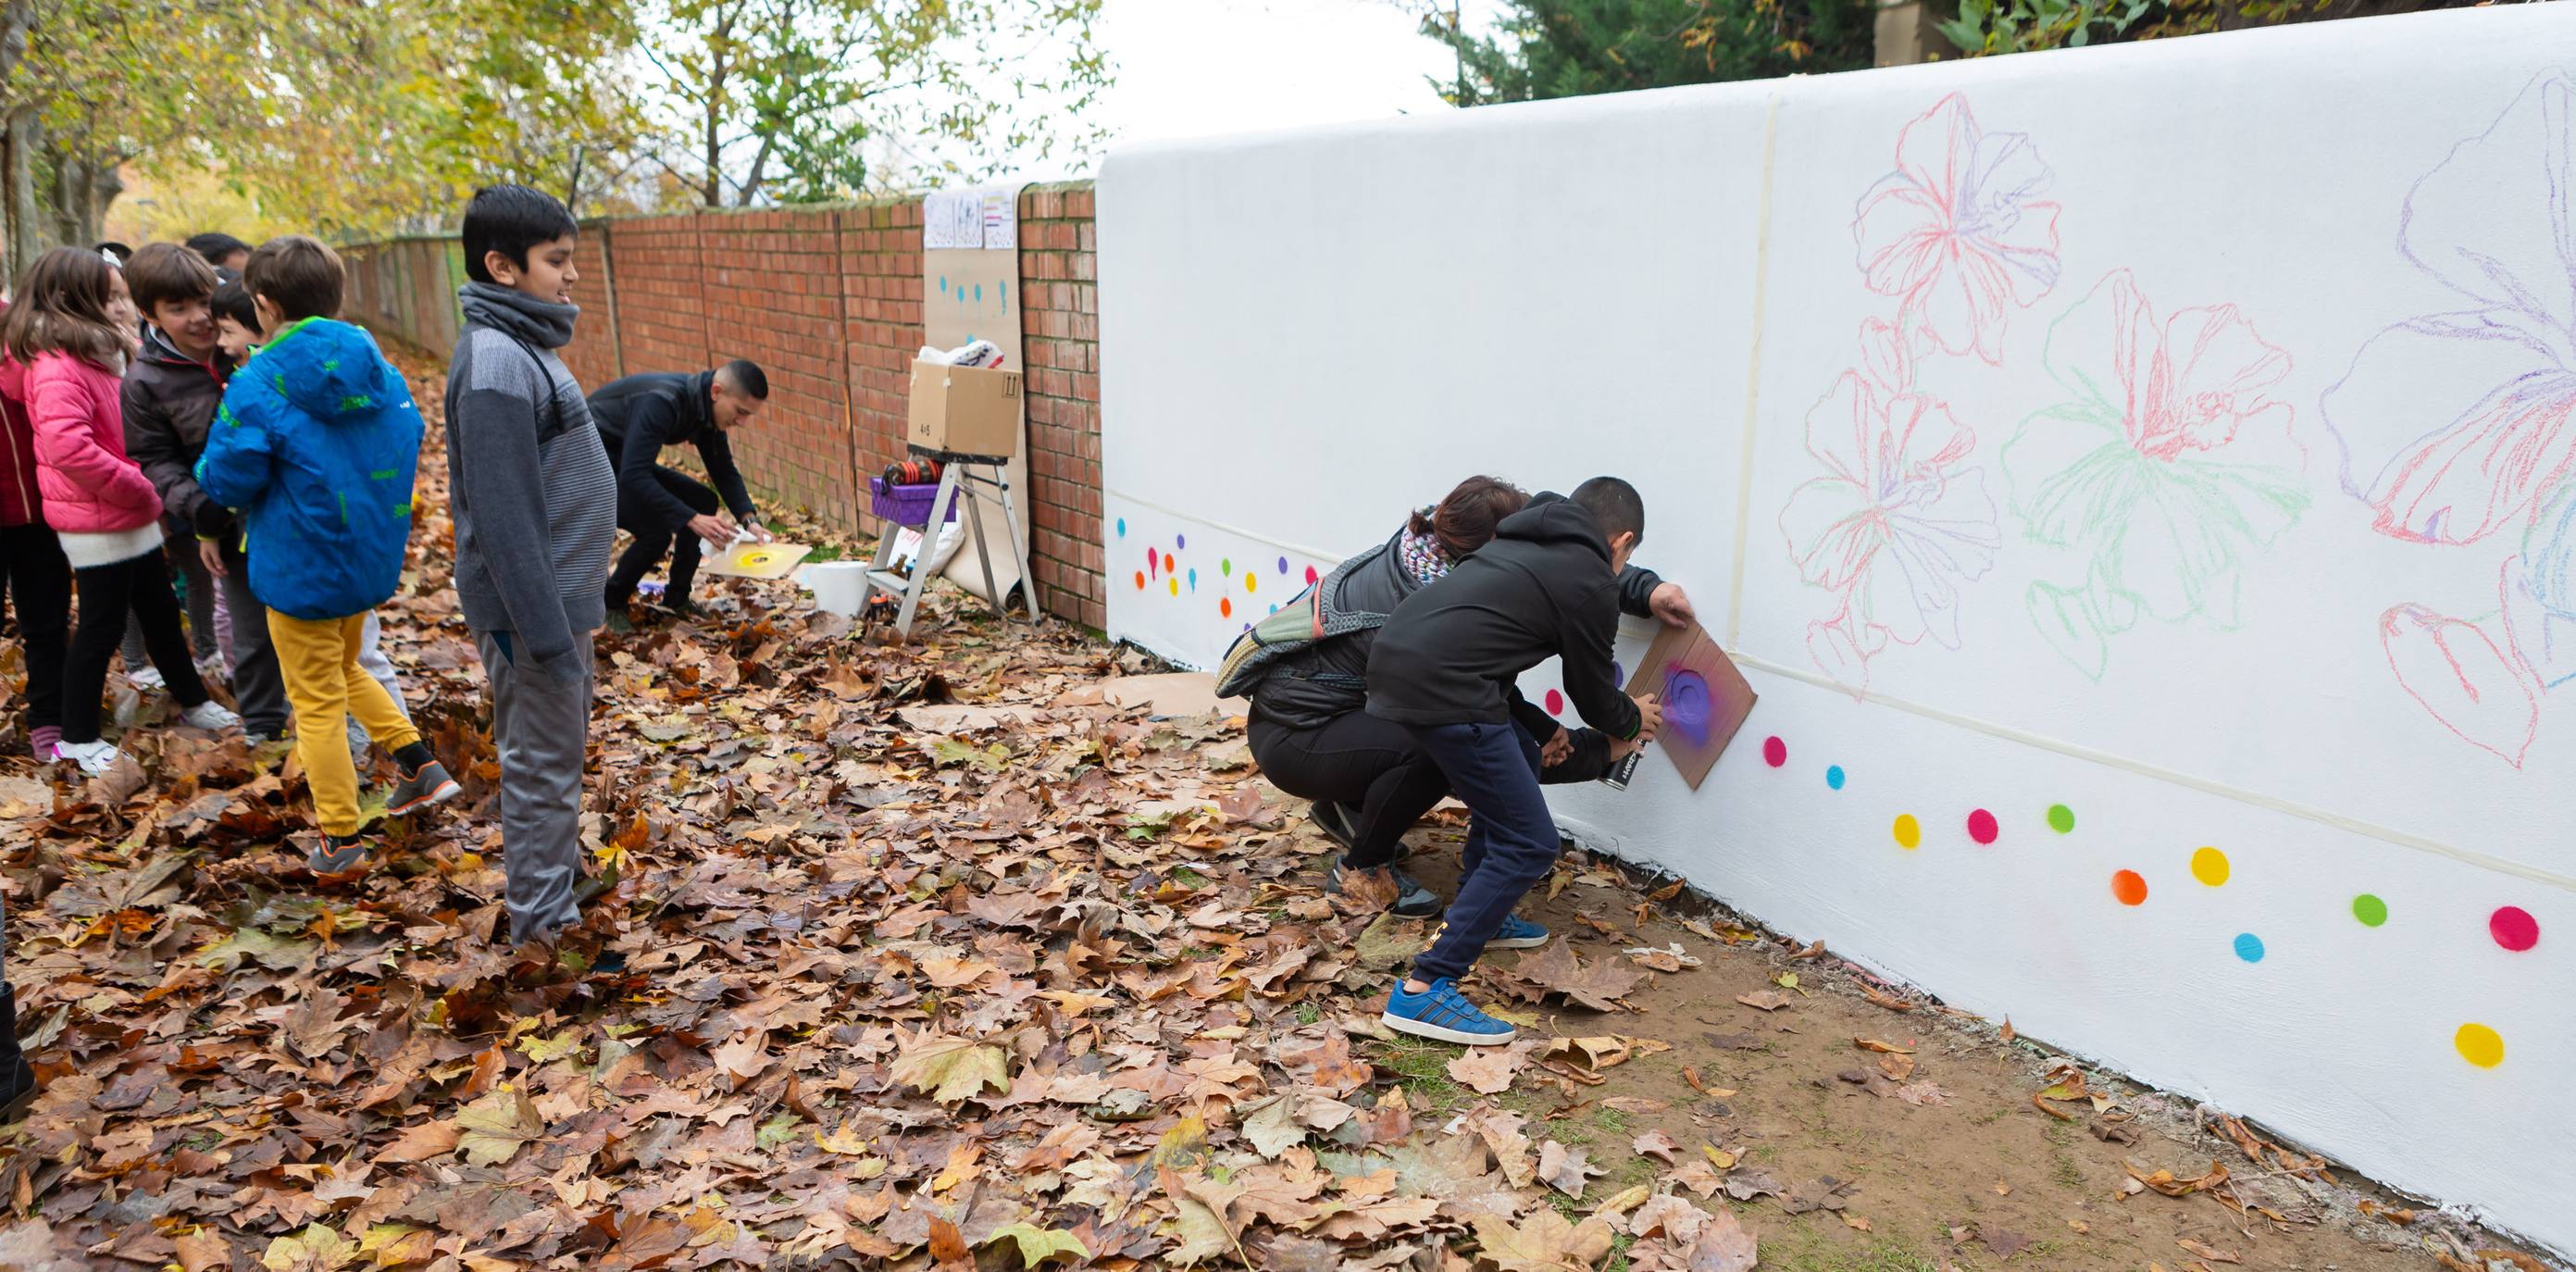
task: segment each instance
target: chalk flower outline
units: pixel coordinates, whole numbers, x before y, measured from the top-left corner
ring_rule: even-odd
[[[1975,447],[1974,433],[1957,420],[1946,403],[1853,369],[1844,371],[1805,416],[1806,451],[1828,470],[1794,488],[1778,519],[1802,581],[1837,595],[1833,614],[1808,626],[1809,650],[1821,667],[1847,683],[1864,684],[1867,659],[1893,644],[1914,645],[1928,638],[1945,648],[1958,649],[1961,587],[1992,569],[2001,544],[1994,502],[1985,489],[1983,469],[1962,466]]]
[[[1870,289],[1900,298],[1898,325],[1910,343],[1917,338],[1953,356],[1973,353],[1991,366],[2001,363],[2001,340],[2011,309],[2036,304],[2058,282],[2058,204],[2041,198],[2055,178],[2025,133],[1987,132],[1979,126],[1963,94],[1951,93],[1903,127],[1897,143],[1897,168],[1874,184],[1857,202],[1852,227],[1858,264]]]
[[[2294,409],[2271,394],[2293,370],[2289,354],[2264,340],[2233,304],[2187,307],[2159,318],[2129,269],[2113,270],[2048,330],[2042,364],[2070,397],[2025,419],[1998,455],[2015,512],[2032,542],[2090,553],[2083,580],[2069,586],[2035,579],[2024,595],[2033,623],[2067,661],[2097,681],[2107,668],[2109,638],[2132,629],[2143,617],[2174,624],[2200,617],[2223,631],[2239,626],[2242,571],[2246,561],[2292,526],[2310,501],[2289,475],[2305,461],[2290,432]]]

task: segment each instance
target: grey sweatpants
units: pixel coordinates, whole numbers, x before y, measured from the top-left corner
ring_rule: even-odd
[[[499,755],[506,896],[512,944],[548,937],[579,920],[573,893],[581,861],[580,825],[588,727],[594,690],[592,634],[576,633],[572,664],[581,671],[576,683],[564,684],[517,666],[492,632],[477,632],[477,644],[493,697],[493,739]]]

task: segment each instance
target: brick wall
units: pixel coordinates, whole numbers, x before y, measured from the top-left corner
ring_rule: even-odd
[[[585,223],[575,264],[582,317],[564,361],[589,388],[642,371],[701,370],[738,356],[760,363],[771,380],[768,408],[734,438],[746,479],[763,498],[799,504],[856,535],[878,530],[866,511],[866,477],[902,455],[908,367],[922,340],[921,204],[905,199],[853,204],[630,217]],[[1033,562],[1049,611],[1095,628],[1105,625],[1101,516],[1097,313],[1092,192],[1087,183],[1034,187],[1022,193],[1021,265]],[[351,315],[436,352],[453,344],[455,326],[449,240],[409,239],[351,247]]]

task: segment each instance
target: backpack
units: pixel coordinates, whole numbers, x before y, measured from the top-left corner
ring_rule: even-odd
[[[1383,546],[1348,559],[1274,613],[1241,634],[1231,645],[1216,674],[1216,693],[1221,697],[1248,697],[1272,674],[1279,659],[1341,635],[1383,626],[1388,614],[1363,611],[1333,612],[1325,602],[1347,574],[1371,561],[1387,549]]]

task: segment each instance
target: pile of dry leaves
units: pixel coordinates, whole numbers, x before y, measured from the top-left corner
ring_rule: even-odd
[[[1490,1099],[1434,1119],[1369,1055],[1388,973],[1421,937],[1362,898],[1326,896],[1312,864],[1324,841],[1264,795],[1231,721],[1115,706],[1113,651],[1058,625],[1036,636],[959,606],[935,607],[910,646],[875,643],[776,584],[734,584],[716,619],[603,642],[589,809],[597,871],[583,926],[542,964],[498,943],[503,873],[479,670],[449,588],[443,461],[425,457],[414,572],[384,618],[419,719],[467,793],[446,811],[387,827],[390,849],[363,883],[323,888],[303,870],[302,785],[287,757],[156,726],[127,735],[142,769],[86,785],[23,764],[0,771],[0,857],[9,898],[9,971],[47,1091],[5,1138],[0,1264],[203,1269],[1185,1266],[1582,1269],[1620,1249],[1632,1268],[1745,1269],[1755,1242],[1712,1194],[1726,1173],[1693,1156],[1672,1182],[1586,1199],[1583,1156],[1523,1136],[1521,1117]],[[1597,1038],[1536,1038],[1450,1067],[1489,1098],[1519,1083],[1577,1090],[1632,1049],[1608,1012],[1643,978],[1690,972],[1675,950],[1583,961],[1562,944],[1487,975],[1492,997],[1571,1004]]]

